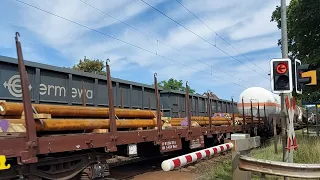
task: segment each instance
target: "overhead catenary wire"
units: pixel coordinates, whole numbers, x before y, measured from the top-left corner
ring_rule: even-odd
[[[95,32],[108,37],[116,40],[129,45],[145,51],[163,58],[168,60],[173,61],[177,63],[201,72],[205,73],[214,77],[222,80],[227,82],[231,82],[231,83],[241,87],[246,88],[246,87],[242,85],[225,79],[217,76],[215,76],[202,70],[200,70],[191,66],[185,64],[175,60],[159,54],[151,51],[142,47],[138,46],[120,39],[112,36],[103,32],[97,30],[84,25],[74,21],[58,15],[54,13],[48,11],[38,7],[22,1],[20,0],[16,0],[16,1],[25,5],[41,11],[49,14],[54,16],[72,23],[77,25]]]
[[[219,37],[225,42],[229,45],[240,54],[248,60],[252,62],[255,66],[259,68],[263,71],[265,72],[265,70],[264,70],[259,66],[255,63],[242,53],[240,51],[227,41],[221,36],[210,27],[203,21],[190,10],[180,2],[178,1],[180,0],[176,0],[177,4],[178,3],[185,9],[190,13],[197,19],[202,23],[209,29]]]
[[[188,28],[183,25],[175,20],[158,9],[150,4],[143,0],[140,0],[150,7],[166,17],[182,27],[188,31],[201,39],[211,45],[227,55],[233,59],[237,61],[245,66],[250,69],[259,74],[263,77],[267,79],[269,79],[264,76],[264,75],[258,72],[254,69],[250,67],[244,63],[240,61],[225,51],[224,51],[220,48],[214,44],[207,40],[202,37],[196,33],[192,31]]]
[[[104,11],[82,0],[78,0],[80,1],[88,6],[89,6],[94,9],[106,15],[111,18],[112,18],[121,23],[133,29],[150,38],[155,40],[157,43],[157,52],[158,50],[158,43],[164,44],[164,45],[173,49],[187,56],[192,59],[196,60],[203,63],[204,64],[208,66],[212,69],[213,68],[212,65],[209,64],[194,57],[166,43],[149,34],[146,33],[131,25],[130,24],[118,19],[118,18],[115,17]],[[253,85],[249,82],[239,78],[232,74],[215,67],[214,69],[233,77],[234,78],[238,79],[238,80],[246,83],[250,85]]]

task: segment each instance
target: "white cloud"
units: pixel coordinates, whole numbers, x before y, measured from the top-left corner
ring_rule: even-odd
[[[249,17],[251,17],[242,25],[241,25],[233,32],[230,35],[233,40],[237,40],[247,38],[252,38],[252,37],[264,35],[276,32],[278,31],[276,24],[277,23],[269,23],[270,19],[271,19],[271,15],[275,8],[279,3],[280,2],[272,0],[262,8],[257,11],[253,12]]]
[[[121,73],[128,73],[127,66],[134,67],[138,66],[144,68],[146,72],[157,72],[161,80],[171,77],[187,80],[201,92],[212,88],[213,93],[217,88],[222,94],[227,93],[238,94],[242,87],[232,84],[232,82],[248,87],[247,83],[239,82],[239,78],[257,86],[265,87],[266,81],[258,73],[248,73],[250,69],[246,66],[254,67],[252,63],[240,56],[238,61],[244,61],[244,66],[209,44],[152,9],[142,2],[126,0],[119,1],[113,0],[107,3],[103,0],[90,0],[86,2],[124,21],[145,32],[193,57],[191,58],[164,45],[122,24],[77,0],[61,1],[63,0],[52,1],[46,0],[42,1],[28,0],[26,2],[72,20],[140,47],[150,52],[148,52],[102,35],[82,27],[23,5],[19,4],[19,20],[14,21],[15,25],[22,23],[21,27],[26,29],[41,45],[33,45],[24,53],[31,58],[39,59],[43,56],[36,57],[35,48],[40,47],[51,48],[70,61],[69,64],[74,64],[85,55],[89,58],[105,60],[107,58],[111,58],[112,70]],[[268,1],[260,0],[258,4],[255,0],[250,0],[246,3],[234,0],[230,1],[220,1],[204,0],[202,1],[181,1],[185,6],[195,13],[214,30],[227,39],[231,37],[231,44],[238,48],[242,53],[252,53],[258,50],[263,50],[276,47],[279,36],[276,25],[270,22],[271,12],[275,7],[277,0]],[[215,44],[215,34],[190,14],[177,3],[174,9],[167,9],[166,13],[202,37]],[[217,37],[217,46],[233,56],[239,56],[238,52]],[[251,59],[268,72],[269,57],[265,56]],[[9,36],[4,32],[11,32],[11,26],[7,26],[0,37]],[[212,66],[214,76],[210,75],[211,67],[194,59],[198,59]],[[167,57],[180,63],[173,62],[167,59],[158,56],[153,53]],[[5,46],[9,47],[13,44],[0,43],[0,48]],[[150,4],[157,5],[160,1],[151,0]],[[151,14],[136,17],[136,16],[147,11]],[[218,69],[225,71],[232,76],[220,72]],[[192,67],[181,66],[180,62]],[[145,71],[138,75],[143,77]],[[167,0],[165,3],[176,3]],[[215,78],[214,75],[224,79]]]

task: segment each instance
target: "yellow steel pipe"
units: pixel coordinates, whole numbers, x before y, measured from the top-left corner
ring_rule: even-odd
[[[82,130],[103,129],[108,129],[110,126],[110,120],[108,119],[42,119],[40,123],[40,120],[36,120],[36,127],[37,131],[59,131],[78,130]],[[116,120],[117,129],[118,128],[129,128],[150,127],[156,127],[157,123],[157,122],[151,119],[147,119],[149,120]],[[9,124],[23,124],[25,127],[25,120],[23,119],[10,119],[8,120]]]
[[[212,125],[230,125],[231,123],[227,121],[212,121]],[[171,120],[170,123],[172,126],[181,126],[181,121],[177,120]],[[209,121],[191,121],[191,123],[195,123],[195,122],[199,124],[201,126],[205,125],[209,125]]]
[[[209,121],[209,118],[204,116],[191,116],[191,121]],[[229,121],[232,120],[224,117],[212,117],[212,119],[211,117],[212,121],[228,121],[229,119]],[[181,121],[185,120],[185,118],[171,118],[170,122],[171,121],[173,120],[176,121],[174,120],[179,121],[177,120]]]
[[[54,105],[46,104],[32,104],[32,105],[38,113],[47,114],[51,114],[52,117],[82,117],[91,118],[89,117],[96,118],[109,118],[109,108],[81,106]],[[156,114],[156,111],[146,110],[124,109],[115,108],[115,114],[120,118],[139,118],[144,119],[144,118],[148,119],[154,118]],[[24,110],[22,103],[4,102],[0,102],[0,115],[12,116],[15,115],[21,115]]]
[[[108,129],[110,126],[110,119],[43,119],[41,121],[36,119],[36,127],[37,131],[58,131],[79,130],[83,130],[104,129]],[[135,120],[127,119],[120,120],[116,120],[117,128],[137,128],[144,127],[153,128],[157,126],[157,121],[154,119],[133,119]],[[9,124],[21,124],[25,126],[25,119],[8,119]],[[231,125],[231,121],[221,120],[212,121],[212,125]],[[181,120],[171,120],[169,123],[173,126],[181,126]],[[205,125],[209,125],[209,121],[191,121],[192,123],[196,122],[201,126]],[[258,121],[254,121],[254,123],[258,123]],[[246,122],[249,124],[252,122]]]
[[[36,119],[36,127],[37,131],[60,131],[83,130],[104,129],[108,129],[110,126],[110,119],[43,119],[41,121]],[[137,119],[133,120],[127,119],[122,120],[116,120],[117,128],[135,128],[144,127],[153,128],[157,126],[157,121],[153,119]],[[9,124],[21,124],[25,126],[25,119],[8,119]],[[229,121],[214,121],[212,125],[230,125]],[[173,126],[181,126],[181,121],[174,120],[169,123]],[[200,126],[204,125],[208,125],[210,123],[207,121],[192,121],[192,122],[197,122]]]

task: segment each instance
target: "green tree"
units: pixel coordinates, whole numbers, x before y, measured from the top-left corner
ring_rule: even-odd
[[[167,81],[162,81],[158,83],[158,87],[159,86],[166,90],[171,90],[184,91],[185,93],[186,89],[186,88],[182,81],[183,80],[179,80],[179,81],[173,78],[171,78]],[[188,89],[189,91],[189,93],[195,93],[195,90],[190,88],[190,85]]]
[[[292,59],[296,58],[302,61],[302,63],[306,63],[310,64],[316,68],[320,68],[320,12],[319,14],[320,0],[292,0],[287,8],[287,17],[288,39],[288,43],[289,57]],[[301,98],[307,101],[315,101],[320,99],[320,91],[319,86],[308,86],[304,88],[302,96],[295,95],[300,99]],[[277,22],[277,27],[281,30],[281,10],[279,6],[277,6],[271,17],[271,21]],[[279,39],[278,44],[281,48],[281,39]]]
[[[80,71],[82,71],[97,74],[102,75],[106,75],[106,73],[103,69],[107,66],[105,66],[105,62],[98,59],[94,60],[87,59],[85,55],[83,60],[80,59],[80,60],[78,64],[74,65],[72,69]]]

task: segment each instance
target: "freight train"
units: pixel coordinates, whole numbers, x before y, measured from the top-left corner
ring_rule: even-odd
[[[77,177],[81,179],[93,179],[109,176],[109,161],[115,155],[141,158],[176,153],[184,153],[222,143],[231,133],[240,132],[252,132],[252,129],[267,129],[268,123],[267,118],[252,111],[254,115],[245,123],[245,117],[248,113],[241,116],[239,105],[232,101],[211,99],[207,97],[186,92],[166,91],[157,87],[111,78],[109,67],[107,65],[107,76],[93,75],[88,73],[73,71],[66,68],[62,68],[1,56],[0,61],[0,80],[3,85],[0,89],[0,132],[0,179],[42,179],[69,179]],[[248,108],[246,104],[249,97],[244,96],[244,108]],[[154,84],[158,84],[155,76]],[[9,165],[5,164],[3,160],[6,160]],[[186,102],[186,97],[190,98]]]
[[[86,179],[94,179],[109,176],[110,159],[114,156],[123,156],[145,158],[171,154],[188,152],[222,143],[227,135],[236,132],[242,132],[242,125],[232,124],[229,117],[212,117],[213,111],[228,112],[234,112],[237,104],[226,101],[209,99],[202,96],[164,91],[156,87],[111,78],[109,66],[107,64],[107,76],[102,76],[73,71],[69,69],[43,65],[22,60],[22,51],[17,45],[18,59],[0,56],[0,80],[3,85],[0,89],[0,179],[69,179],[73,178]],[[172,120],[169,126],[165,126],[164,114],[168,114]],[[157,84],[157,80],[154,76],[154,84]]]
[[[101,107],[108,107],[108,99],[107,80],[106,76],[92,74],[84,72],[75,71],[71,69],[58,67],[29,61],[25,61],[26,68],[29,78],[31,97],[32,102],[39,104],[43,103],[50,104],[77,105],[81,105],[84,96],[86,102],[86,106]],[[114,103],[115,107],[133,109],[145,109],[156,110],[155,89],[153,86],[116,78],[112,78],[112,83]],[[18,62],[16,58],[0,56],[0,87],[0,100],[13,101],[21,101],[22,94],[17,66]],[[164,114],[164,116],[168,116],[176,118],[181,117],[185,117],[185,113],[186,101],[184,92],[170,90],[168,91],[159,88],[160,100],[160,107]],[[205,116],[207,113],[206,97],[199,94],[189,94],[191,115],[196,116]],[[237,114],[237,103],[232,104],[231,100],[226,100],[221,99],[217,100],[212,100],[212,113],[231,113],[233,109]],[[84,87],[85,92],[82,91]]]

